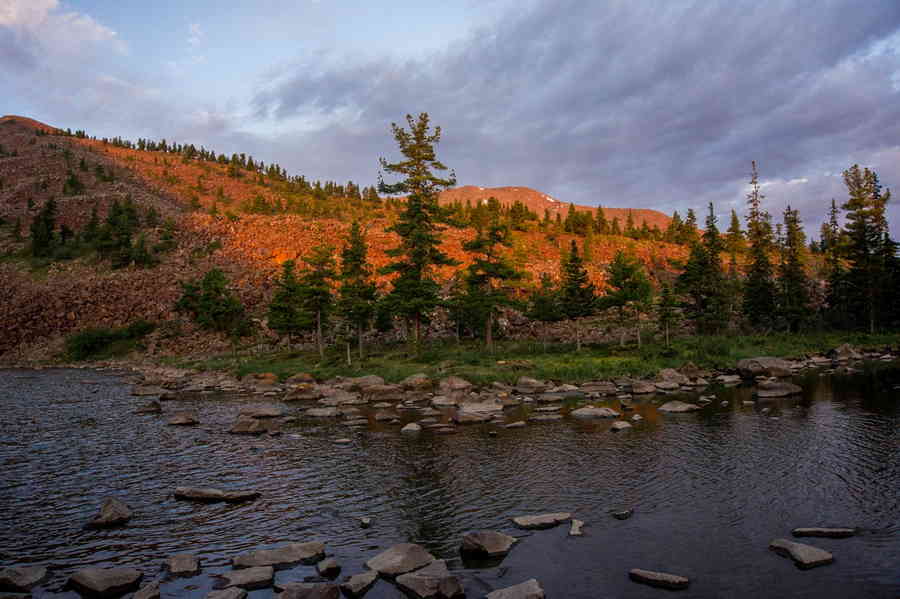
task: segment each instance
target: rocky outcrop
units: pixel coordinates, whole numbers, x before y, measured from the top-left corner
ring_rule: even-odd
[[[809,545],[795,542],[783,538],[781,539],[776,539],[770,542],[769,548],[777,553],[791,558],[800,569],[807,569],[830,564],[834,561],[833,555],[825,550]]]
[[[514,537],[495,531],[486,530],[466,533],[463,537],[460,549],[461,553],[478,557],[501,557],[506,555],[517,541]]]
[[[263,566],[283,567],[300,563],[315,563],[324,555],[325,547],[322,542],[308,542],[304,543],[291,543],[272,549],[261,549],[238,555],[232,559],[232,563],[235,568],[249,568]]]
[[[657,411],[668,413],[681,413],[695,411],[702,409],[701,407],[697,405],[676,400],[667,402],[659,407]]]
[[[131,568],[102,568],[92,567],[79,570],[69,578],[69,585],[84,595],[100,598],[116,597],[137,588],[143,575],[141,571]]]
[[[517,527],[524,529],[543,529],[550,528],[567,521],[571,519],[571,513],[549,513],[540,515],[515,517],[511,519]]]
[[[457,577],[451,575],[444,560],[435,560],[423,568],[397,576],[396,583],[399,588],[411,596],[421,599],[449,599],[459,596],[464,596],[464,592]]]
[[[686,589],[689,585],[690,581],[687,577],[673,574],[640,569],[636,569],[629,570],[629,577],[634,581],[652,586],[674,590]]]
[[[619,417],[620,413],[608,407],[602,407],[586,406],[572,411],[568,414],[572,417],[578,419],[591,419],[614,418]]]
[[[43,566],[25,566],[21,567],[8,567],[0,570],[0,591],[4,591],[18,593],[27,593],[32,588],[40,584],[48,578],[48,569]]]
[[[491,592],[486,595],[487,599],[544,599],[545,594],[537,579],[530,579],[526,581],[516,585],[496,590]]]
[[[111,497],[104,500],[98,513],[85,527],[94,529],[109,528],[125,525],[132,517],[133,513],[129,506],[117,498]]]
[[[257,499],[261,494],[256,491],[228,491],[211,488],[176,487],[174,494],[175,498],[185,500],[212,503],[218,502],[239,503]]]
[[[421,568],[433,562],[435,558],[421,545],[410,543],[402,543],[392,547],[366,562],[366,566],[384,576],[393,577]]]
[[[357,574],[350,577],[340,585],[342,592],[351,599],[357,599],[363,596],[374,585],[378,578],[378,574],[375,570]]]

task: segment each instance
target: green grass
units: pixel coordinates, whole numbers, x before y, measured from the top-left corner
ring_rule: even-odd
[[[487,353],[480,345],[472,343],[436,342],[426,345],[417,357],[406,345],[383,346],[370,349],[366,359],[348,366],[345,361],[345,353],[335,348],[321,361],[315,352],[283,352],[251,356],[223,355],[201,360],[169,360],[172,365],[208,370],[228,371],[240,377],[250,373],[271,372],[283,379],[300,372],[309,372],[321,380],[338,376],[379,375],[389,382],[397,382],[412,374],[423,372],[434,378],[456,375],[476,383],[486,384],[494,381],[511,382],[524,375],[541,379],[577,383],[594,379],[607,379],[619,376],[649,376],[666,367],[679,367],[689,362],[704,368],[721,369],[733,367],[739,359],[765,355],[789,358],[824,352],[844,342],[863,348],[881,348],[899,343],[899,334],[868,335],[851,333],[808,333],[759,336],[685,337],[674,340],[671,349],[655,343],[638,348],[634,345],[605,344],[585,347],[579,353],[570,345],[551,345],[545,348],[540,343],[500,343],[493,354]]]

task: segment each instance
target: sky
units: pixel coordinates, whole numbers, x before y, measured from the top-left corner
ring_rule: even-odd
[[[681,211],[693,208],[702,221],[708,203],[713,202],[723,229],[733,208],[743,215],[752,159],[757,161],[767,209],[779,220],[786,205],[799,209],[809,232],[815,236],[832,198],[846,200],[841,172],[855,163],[875,169],[884,185],[900,193],[900,8],[898,0],[805,0],[766,2],[735,0],[457,0],[452,2],[303,0],[210,1],[0,0],[0,113],[25,115],[58,127],[86,130],[90,135],[159,138],[203,145],[221,153],[244,152],[308,178],[375,184],[379,157],[398,158],[389,125],[424,111],[444,131],[437,156],[456,172],[460,185],[532,187],[568,203]],[[899,196],[888,211],[895,237],[900,231]]]

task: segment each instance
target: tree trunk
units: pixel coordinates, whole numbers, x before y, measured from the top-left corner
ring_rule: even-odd
[[[346,353],[346,357],[347,365],[350,366],[352,365],[351,360],[351,356],[350,343],[348,340],[346,343],[345,341]]]

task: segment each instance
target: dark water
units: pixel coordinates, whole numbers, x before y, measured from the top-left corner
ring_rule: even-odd
[[[674,572],[693,579],[687,597],[900,597],[900,401],[900,370],[891,367],[851,377],[805,377],[803,398],[772,402],[769,416],[741,402],[751,398],[748,388],[721,390],[717,401],[697,414],[661,415],[650,399],[635,402],[645,420],[625,433],[608,433],[609,421],[591,424],[567,420],[489,435],[489,425],[470,425],[457,435],[402,438],[398,426],[380,425],[352,432],[333,423],[302,423],[279,437],[247,438],[225,434],[240,405],[272,403],[263,399],[204,396],[164,404],[165,409],[199,407],[201,428],[167,427],[163,416],[131,413],[144,399],[130,396],[126,382],[109,374],[80,371],[0,371],[0,565],[47,564],[55,577],[33,594],[39,597],[62,591],[67,576],[82,566],[134,566],[154,579],[167,556],[186,551],[203,557],[202,575],[163,583],[163,596],[203,597],[212,587],[211,573],[227,570],[231,555],[291,541],[322,540],[344,568],[341,577],[361,571],[363,562],[390,544],[408,541],[422,543],[457,571],[470,598],[535,576],[551,598],[658,597],[668,592],[629,582],[626,572],[635,567]],[[857,526],[863,531],[855,538],[807,540],[834,553],[835,564],[805,572],[767,549],[770,539],[789,536],[793,526]],[[472,529],[500,529],[522,539],[500,566],[474,568],[462,563],[457,554],[460,535]],[[199,505],[174,500],[170,492],[179,485],[259,489],[263,498],[245,505]],[[531,533],[512,529],[509,516],[566,510],[587,523],[584,538],[567,537],[568,526]],[[136,512],[127,529],[88,531],[82,528],[106,495],[123,498]],[[316,576],[312,565],[277,572],[279,582]],[[395,588],[381,580],[367,597],[401,597]],[[609,517],[608,509],[633,506],[636,515],[624,522]],[[357,518],[371,515],[373,527],[360,530]],[[337,435],[354,439],[348,447],[333,444]],[[270,589],[251,592],[250,597],[271,597]]]

